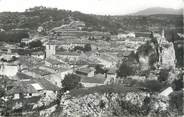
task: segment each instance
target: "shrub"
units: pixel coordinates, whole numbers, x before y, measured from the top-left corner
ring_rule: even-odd
[[[165,69],[161,69],[159,73],[159,75],[158,80],[162,82],[165,81],[167,81],[169,76],[169,71]]]
[[[140,86],[142,86],[148,89],[153,92],[157,92],[161,91],[165,86],[166,88],[166,85],[156,80],[150,80],[146,81],[143,83],[144,82],[140,83]]]
[[[80,77],[74,74],[68,74],[68,76],[67,74],[62,82],[62,84],[64,91],[71,90],[73,89],[82,87],[82,86],[80,82],[81,77],[80,79]]]
[[[128,65],[126,63],[122,63],[120,66],[119,70],[117,72],[117,76],[120,77],[126,77],[133,74],[134,73],[133,68],[132,68]]]

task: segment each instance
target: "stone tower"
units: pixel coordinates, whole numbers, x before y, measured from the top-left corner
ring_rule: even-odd
[[[51,57],[51,56],[56,54],[56,45],[48,43],[46,46],[46,58]]]
[[[161,38],[165,38],[165,32],[163,28],[161,35]]]

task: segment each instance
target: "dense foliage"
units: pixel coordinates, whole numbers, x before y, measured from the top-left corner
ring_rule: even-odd
[[[37,47],[43,47],[42,42],[39,40],[35,41],[32,41],[32,42],[28,44],[28,47],[31,49]]]
[[[96,65],[95,68],[95,74],[100,74],[98,73],[102,74],[107,73],[108,70],[101,67],[103,66],[100,65]]]
[[[64,90],[64,91],[71,90],[77,88],[81,88],[82,86],[80,82],[80,77],[74,74],[69,74],[65,76],[63,81],[62,82],[62,86]]]
[[[122,63],[120,66],[120,67],[117,72],[117,75],[120,77],[126,77],[133,74],[134,73],[133,68],[132,68],[128,65],[126,63]]]
[[[161,69],[159,73],[159,75],[158,80],[162,82],[163,81],[167,81],[169,76],[169,70],[165,69]]]
[[[2,41],[10,43],[20,43],[22,38],[28,38],[29,36],[27,32],[25,31],[9,31],[7,32],[0,32],[0,41]]]

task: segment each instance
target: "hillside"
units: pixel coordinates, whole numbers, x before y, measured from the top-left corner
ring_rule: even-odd
[[[137,12],[132,14],[133,15],[140,15],[145,16],[149,15],[162,14],[178,15],[180,15],[182,14],[182,9],[178,9],[164,8],[158,7],[154,7],[152,8],[148,8]]]
[[[0,13],[0,28],[7,30],[18,28],[24,29],[27,28],[31,30],[36,30],[39,26],[43,26],[46,30],[50,30],[51,28],[56,27],[61,25],[66,24],[70,22],[70,18],[68,17],[72,17],[75,20],[85,21],[87,27],[90,27],[91,30],[102,30],[102,28],[102,27],[105,27],[105,29],[103,28],[103,30],[110,30],[114,30],[119,28],[119,25],[117,24],[112,23],[108,21],[105,21],[97,19],[95,16],[81,13],[79,12],[74,12],[67,10],[59,10],[55,8],[37,7],[26,10],[25,12],[6,12]]]
[[[137,31],[144,31],[161,28],[164,27],[170,29],[168,28],[180,27],[183,25],[182,22],[182,15],[160,14],[160,15],[138,16],[102,16],[96,15],[86,14],[79,12],[74,12],[67,10],[60,10],[56,8],[37,7],[26,10],[25,12],[4,12],[0,13],[0,29],[8,30],[15,29],[23,29],[34,30],[34,31],[40,26],[44,26],[45,30],[49,30],[53,28],[54,27],[69,23],[70,22],[70,18],[71,16],[74,20],[78,20],[83,21],[86,23],[86,30],[91,30],[108,31],[113,33],[124,30]]]

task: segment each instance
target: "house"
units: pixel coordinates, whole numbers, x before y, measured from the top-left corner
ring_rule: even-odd
[[[46,58],[45,63],[46,66],[56,67],[60,67],[65,65],[65,63],[58,61],[60,60],[50,58]]]
[[[15,59],[21,57],[16,53],[8,53],[6,54],[2,54],[0,57],[1,62],[2,60],[8,62],[15,61]]]
[[[32,78],[27,81],[18,81],[14,82],[14,86],[11,89],[7,90],[7,98],[8,96],[12,96],[13,100],[15,100],[23,98],[30,98],[34,97],[48,95],[46,94],[52,92],[56,94],[58,94],[56,93],[60,90],[59,87],[56,86],[49,82],[49,81],[45,79],[33,78]]]
[[[151,32],[135,32],[135,36],[138,37],[150,37],[151,36]]]
[[[10,77],[15,76],[19,70],[19,66],[16,64],[7,63],[4,63],[0,64],[0,75],[4,75]]]
[[[46,70],[41,69],[37,68],[33,68],[31,69],[30,69],[26,71],[24,71],[24,74],[31,76],[35,78],[45,78],[49,76],[51,73],[52,75],[52,73]]]
[[[89,87],[93,87],[103,85],[105,85],[106,81],[106,78],[104,74],[97,74],[92,77],[88,77],[80,75],[77,75],[81,78],[81,82],[83,86],[88,88]]]
[[[127,37],[131,38],[129,37],[134,38],[135,38],[135,34],[132,32],[128,32],[130,33],[121,33],[117,35],[118,39],[129,38]]]
[[[32,51],[31,56],[36,58],[43,59],[45,58],[45,52],[41,51],[37,51],[39,52],[33,52]]]
[[[116,66],[116,64],[118,61],[116,60],[119,60],[115,57],[107,54],[100,54],[100,56],[96,56],[96,59],[101,62],[99,63],[103,65],[107,68],[110,68]]]
[[[169,87],[167,88],[160,93],[159,95],[163,96],[168,97],[173,91],[172,87]]]
[[[30,56],[20,56],[20,58],[18,60],[21,66],[21,69],[28,68],[26,69],[36,68],[45,64],[44,60],[42,60],[42,59]]]
[[[113,68],[112,68],[108,69],[108,70],[106,74],[107,76],[105,77],[110,78],[111,78],[115,79],[117,76],[117,69]]]
[[[72,60],[78,60],[80,56],[80,53],[74,52],[56,52],[56,55],[61,57],[65,59]]]
[[[96,71],[90,68],[86,67],[87,68],[81,68],[75,71],[76,74],[87,77],[94,77],[94,72]]]
[[[64,80],[65,75],[73,73],[73,70],[71,69],[60,68],[58,71],[58,72],[51,74],[48,76],[44,78],[46,79],[52,83],[53,84],[61,88],[62,88],[62,85],[61,81]]]
[[[21,43],[29,44],[32,40],[29,38],[23,38],[21,41]]]

